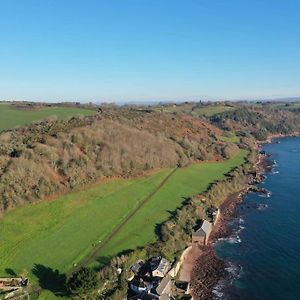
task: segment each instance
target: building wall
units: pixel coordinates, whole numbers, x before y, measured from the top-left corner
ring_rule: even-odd
[[[192,242],[193,244],[196,243],[203,245],[205,244],[205,236],[202,237],[198,236],[192,236]]]
[[[212,230],[212,227],[207,234],[205,238],[205,240],[204,244],[207,245],[210,234]]]
[[[216,216],[215,216],[213,224],[215,225],[217,222],[220,216],[220,209],[218,209]]]
[[[164,274],[158,270],[154,270],[153,272],[152,270],[152,276],[155,277],[164,277]]]

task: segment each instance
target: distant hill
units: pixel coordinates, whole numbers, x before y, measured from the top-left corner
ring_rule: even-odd
[[[261,100],[264,102],[268,102],[266,101],[273,102],[300,102],[300,97],[286,97],[282,98],[277,98],[269,99]]]

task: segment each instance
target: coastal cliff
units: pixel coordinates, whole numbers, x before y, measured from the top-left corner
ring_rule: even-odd
[[[251,164],[255,171],[249,172],[247,175],[247,180],[244,186],[238,191],[227,195],[226,199],[220,206],[220,216],[212,231],[209,238],[209,242],[207,246],[198,246],[200,251],[198,257],[195,256],[195,251],[191,253],[192,258],[187,256],[186,261],[193,260],[193,265],[189,264],[189,276],[190,280],[191,294],[195,300],[214,299],[217,292],[215,288],[218,283],[229,275],[226,269],[227,265],[225,261],[218,257],[214,249],[214,245],[221,239],[222,240],[228,238],[232,233],[232,229],[229,225],[232,220],[237,217],[237,206],[242,203],[245,196],[250,192],[269,193],[265,190],[255,186],[265,179],[264,173],[271,170],[273,163],[267,154],[260,152],[261,148],[260,143],[257,143],[255,148],[257,153],[256,158]],[[278,136],[270,136],[264,143],[268,143]]]

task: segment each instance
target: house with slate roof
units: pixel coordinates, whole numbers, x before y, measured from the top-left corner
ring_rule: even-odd
[[[193,244],[197,244],[206,245],[208,241],[209,236],[212,230],[212,223],[206,220],[203,220],[202,225],[195,231],[193,231],[192,236],[192,242]]]
[[[153,278],[154,277],[163,277],[167,274],[170,269],[170,264],[165,258],[161,257],[155,257],[151,259],[150,264]]]

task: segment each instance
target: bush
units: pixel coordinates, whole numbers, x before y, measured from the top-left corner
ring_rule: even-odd
[[[67,283],[69,289],[72,294],[76,296],[88,296],[89,294],[94,293],[98,285],[98,281],[96,272],[93,269],[89,268],[81,268],[80,270],[72,274]]]

